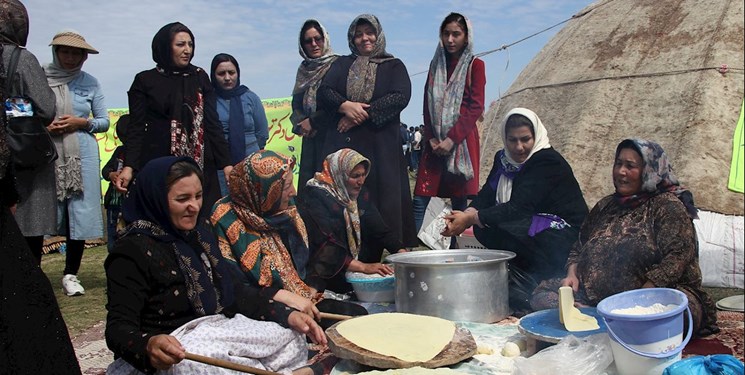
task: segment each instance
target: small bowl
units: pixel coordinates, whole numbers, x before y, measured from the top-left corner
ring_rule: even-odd
[[[346,272],[346,280],[352,285],[358,300],[362,302],[395,302],[395,276],[381,276],[376,274],[370,275],[357,272]]]

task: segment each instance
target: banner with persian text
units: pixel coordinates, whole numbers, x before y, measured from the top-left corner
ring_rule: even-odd
[[[297,184],[301,151],[301,138],[292,132],[292,124],[290,123],[291,105],[291,97],[262,100],[269,126],[269,138],[265,148],[293,157],[298,161],[295,166],[294,172],[295,178],[295,184]],[[110,126],[107,132],[95,134],[98,143],[102,169],[111,157],[114,151],[121,143],[116,134],[116,126],[118,121],[121,116],[128,113],[128,108],[108,109],[110,122]],[[102,190],[103,195],[108,188],[109,182],[105,180],[101,176]]]

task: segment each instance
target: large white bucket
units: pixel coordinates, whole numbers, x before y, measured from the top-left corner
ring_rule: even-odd
[[[661,375],[664,369],[681,358],[681,352],[690,339],[693,331],[691,315],[686,295],[678,290],[663,288],[645,288],[619,293],[603,299],[597,306],[597,311],[605,321],[610,339],[616,367],[620,375]],[[656,303],[667,305],[677,305],[674,309],[660,313],[640,315],[620,314],[612,312],[613,310],[631,308],[638,306],[649,307]],[[689,325],[687,335],[683,340],[684,314],[687,310]]]

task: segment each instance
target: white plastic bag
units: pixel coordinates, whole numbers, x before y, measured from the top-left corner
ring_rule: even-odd
[[[419,239],[431,249],[450,249],[451,237],[445,237],[440,234],[445,228],[446,224],[443,217],[451,212],[451,208],[450,203],[438,197],[432,197],[426,209],[422,226],[422,228],[418,234]]]
[[[613,357],[607,332],[580,338],[571,335],[567,336],[555,345],[544,349],[528,358],[519,357],[515,359],[513,374],[518,375],[569,374],[578,375],[596,375],[604,372],[613,361]]]

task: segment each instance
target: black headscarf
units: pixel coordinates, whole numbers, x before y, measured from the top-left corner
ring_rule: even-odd
[[[27,38],[29,33],[29,19],[27,11],[25,7],[20,1],[14,0],[0,0],[0,43],[5,44],[12,44],[20,46],[25,46],[27,42]]]
[[[245,138],[244,134],[245,120],[240,96],[250,90],[245,86],[240,84],[240,68],[238,62],[233,56],[221,52],[212,59],[210,74],[211,82],[216,91],[217,95],[230,102],[229,115],[229,139],[231,158],[232,164],[237,164],[242,161],[245,155]],[[230,62],[234,64],[237,73],[236,84],[231,90],[224,90],[216,80],[215,72],[219,64],[225,62]]]
[[[138,174],[129,189],[122,206],[123,218],[128,225],[123,235],[140,234],[148,236],[160,242],[170,244],[174,250],[188,290],[189,299],[195,311],[200,315],[212,315],[221,312],[225,306],[232,305],[234,296],[232,283],[229,278],[229,266],[223,258],[213,234],[206,226],[199,223],[193,230],[184,232],[175,228],[171,220],[168,204],[166,180],[172,166],[177,162],[186,161],[197,165],[192,158],[184,157],[167,156],[150,160]],[[212,269],[210,273],[206,264]]]
[[[195,39],[193,34],[188,27],[179,22],[173,22],[162,27],[155,35],[152,42],[152,58],[159,68],[169,73],[182,73],[186,71],[192,71],[197,68],[190,64],[185,68],[178,68],[173,64],[171,43],[175,35],[180,32],[185,32],[189,34],[192,40],[193,45],[191,58],[193,59],[195,48]]]

